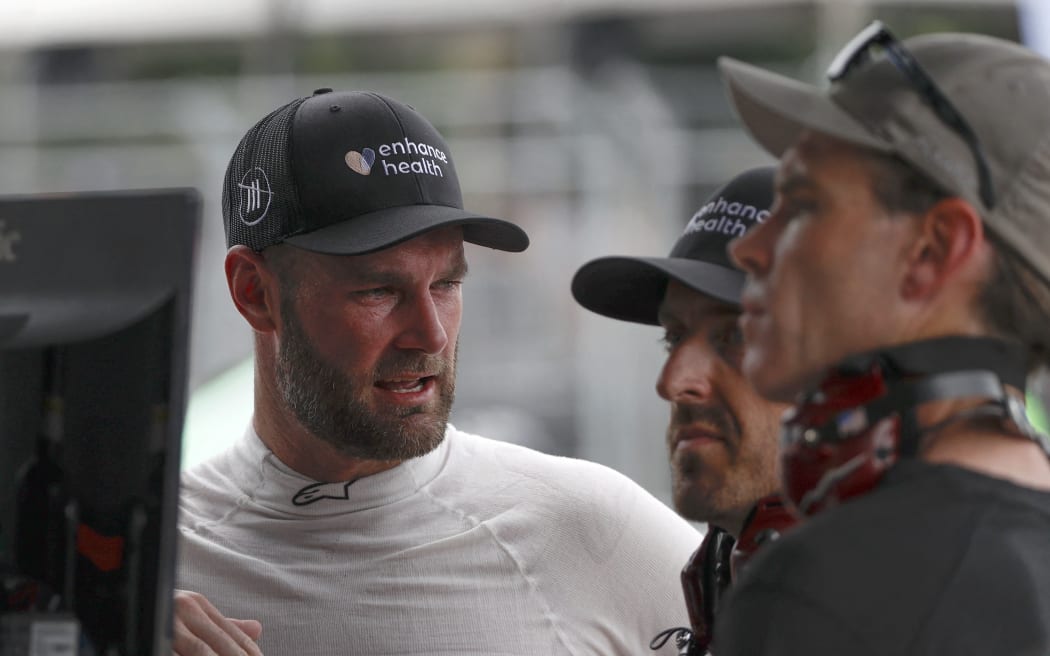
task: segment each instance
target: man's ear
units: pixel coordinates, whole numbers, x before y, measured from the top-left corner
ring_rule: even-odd
[[[909,300],[917,300],[931,297],[939,293],[949,280],[978,275],[982,260],[980,256],[987,244],[980,215],[968,202],[958,197],[950,197],[937,202],[918,218],[917,236],[911,245],[907,254],[907,269],[902,285],[902,295]]]
[[[265,333],[273,332],[276,328],[279,314],[278,281],[262,255],[243,245],[231,247],[225,258],[225,272],[231,297],[237,309],[255,331]]]

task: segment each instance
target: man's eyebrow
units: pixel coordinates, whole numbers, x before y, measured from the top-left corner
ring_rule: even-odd
[[[350,280],[356,284],[363,284],[381,286],[399,286],[411,283],[411,278],[406,272],[399,268],[369,268],[355,271],[349,276]],[[468,271],[468,266],[464,257],[450,264],[442,273],[437,276],[438,279],[459,279],[465,277]]]
[[[466,277],[469,271],[467,260],[464,258],[459,258],[453,262],[442,277],[448,279],[453,278],[457,279]]]

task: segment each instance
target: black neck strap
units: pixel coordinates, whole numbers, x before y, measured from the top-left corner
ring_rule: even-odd
[[[984,399],[1004,408],[1009,393],[995,373],[983,370],[971,370],[927,375],[921,378],[902,381],[891,386],[888,394],[869,405],[868,414],[875,421],[894,412],[899,412],[901,422],[900,443],[900,456],[911,457],[918,453],[921,437],[924,431],[917,423],[916,409],[923,404],[931,401],[953,399]]]
[[[986,337],[949,336],[909,343],[852,356],[843,361],[837,368],[841,371],[868,371],[873,364],[879,364],[889,385],[908,379],[952,372],[971,371],[991,371],[1002,383],[1024,391],[1027,375],[1028,351],[1021,343]]]
[[[901,424],[900,455],[907,457],[916,455],[922,433],[916,417],[916,407],[930,401],[952,399],[984,399],[990,404],[1000,408],[1003,418],[1027,426],[1026,419],[1016,416],[1018,410],[1005,386],[1011,386],[1024,393],[1027,374],[1027,350],[1020,344],[995,338],[953,336],[915,342],[853,356],[843,361],[836,369],[841,373],[870,371],[875,366],[881,371],[888,389],[887,394],[869,403],[866,412],[870,425],[893,413],[899,413]],[[1036,439],[1050,455],[1044,435],[1042,440]]]

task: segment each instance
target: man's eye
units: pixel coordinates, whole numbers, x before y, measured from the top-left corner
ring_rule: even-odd
[[[374,288],[354,291],[353,295],[359,298],[366,299],[379,299],[384,298],[392,293],[391,289],[384,287],[380,287],[378,288]]]
[[[446,280],[439,281],[434,285],[440,288],[451,290],[453,290],[461,287],[463,281],[458,279],[450,279]]]
[[[671,350],[680,342],[681,338],[680,333],[668,330],[666,330],[660,340],[660,341],[666,350]]]

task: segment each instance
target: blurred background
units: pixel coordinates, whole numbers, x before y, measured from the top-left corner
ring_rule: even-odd
[[[818,81],[837,49],[874,17],[883,20],[901,37],[929,31],[974,31],[1025,42],[1045,52],[1046,1],[678,0],[258,0],[38,0],[24,2],[0,1],[0,194],[184,186],[198,188],[203,196],[204,227],[198,254],[184,467],[216,453],[243,433],[251,408],[250,332],[228,300],[222,269],[221,184],[227,160],[244,131],[271,108],[321,87],[373,89],[413,104],[445,134],[455,158],[468,209],[517,221],[530,233],[533,246],[520,256],[471,247],[454,421],[459,428],[557,453],[595,460],[620,470],[666,501],[670,487],[663,434],[668,411],[653,389],[663,358],[660,330],[601,318],[577,307],[569,292],[570,277],[583,262],[604,254],[665,255],[704,196],[741,169],[771,162],[737,126],[718,79],[714,60],[724,53],[804,80]]]

